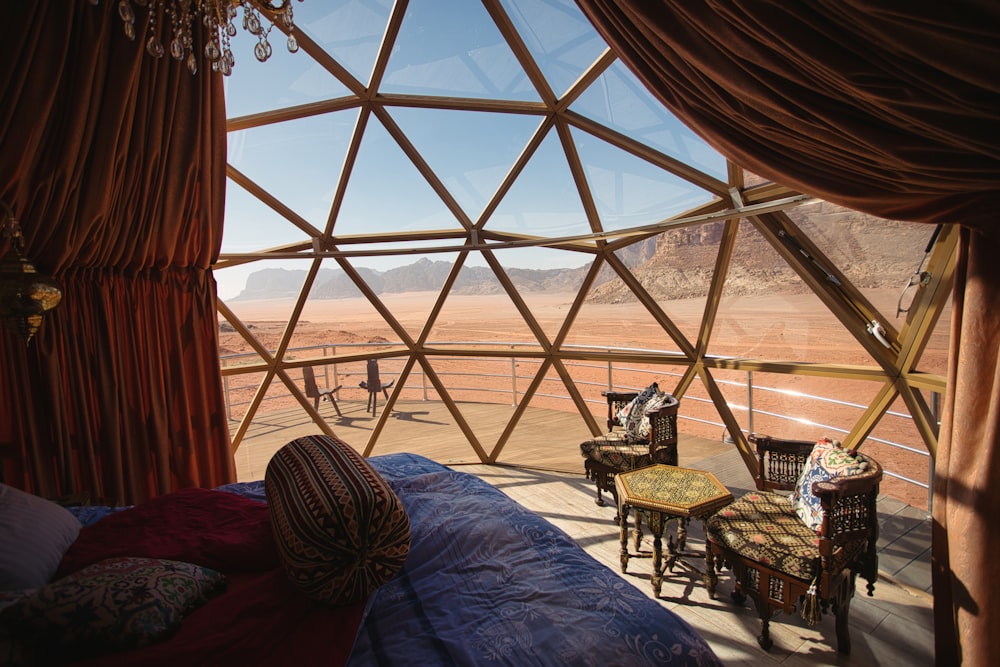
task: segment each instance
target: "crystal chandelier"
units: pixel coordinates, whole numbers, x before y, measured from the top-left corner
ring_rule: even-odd
[[[294,54],[299,48],[294,33],[293,13],[291,0],[118,0],[118,13],[123,22],[126,36],[134,40],[136,35],[135,24],[136,15],[133,6],[145,7],[147,12],[146,49],[150,55],[160,58],[169,50],[170,56],[179,61],[183,60],[192,74],[196,73],[198,68],[196,52],[202,50],[214,70],[229,76],[235,63],[229,41],[237,34],[236,21],[239,7],[243,9],[242,28],[259,39],[253,53],[260,62],[266,61],[273,51],[267,38],[276,21],[280,20],[287,33],[287,49]],[[195,47],[191,24],[200,20],[207,27],[208,41],[201,50]],[[165,26],[169,21],[171,37],[166,50],[157,31],[157,25]],[[91,4],[97,5],[100,0],[90,0]],[[262,22],[262,13],[268,18]]]

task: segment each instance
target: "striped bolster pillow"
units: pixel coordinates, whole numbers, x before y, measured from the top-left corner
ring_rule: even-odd
[[[359,453],[341,440],[323,435],[301,437],[287,444],[275,454],[268,464],[265,476],[265,489],[279,554],[288,577],[293,585],[311,599],[331,605],[347,605],[362,601],[401,569],[410,547],[409,518],[403,506],[388,484]]]

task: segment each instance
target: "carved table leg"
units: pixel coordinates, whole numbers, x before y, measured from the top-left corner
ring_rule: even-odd
[[[662,589],[663,575],[662,537],[664,529],[665,518],[662,513],[651,511],[649,514],[649,523],[654,537],[653,546],[654,551],[653,556],[654,560],[651,581],[654,593],[654,597],[659,597]]]
[[[626,573],[629,559],[628,544],[628,516],[631,509],[627,506],[619,506],[619,513],[620,549],[620,565],[622,574]]]
[[[688,518],[678,518],[677,539],[677,552],[683,552],[686,546],[687,528]]]
[[[718,579],[714,565],[714,555],[710,545],[706,539],[705,552],[706,565],[705,574],[705,584],[710,599],[716,599],[716,590]]]

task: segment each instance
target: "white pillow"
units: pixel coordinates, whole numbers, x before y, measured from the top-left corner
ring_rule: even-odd
[[[56,571],[64,555],[75,540],[80,530],[80,523],[69,511],[55,503],[0,483],[0,591],[7,591],[43,587],[48,583]]]

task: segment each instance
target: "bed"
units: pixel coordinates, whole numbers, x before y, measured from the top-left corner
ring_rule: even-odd
[[[167,639],[123,651],[78,653],[54,656],[80,665],[109,667],[139,665],[257,665],[308,664],[364,666],[381,665],[719,665],[717,657],[691,626],[583,551],[567,534],[478,478],[412,454],[392,454],[365,459],[397,495],[409,518],[410,543],[403,567],[362,601],[334,607],[313,603],[289,586],[273,541],[263,481],[233,484],[213,490],[184,489],[132,508],[84,507],[71,510],[81,525],[80,533],[61,561],[56,577],[65,577],[114,556],[143,556],[203,564],[224,574],[226,586],[188,613]]]

